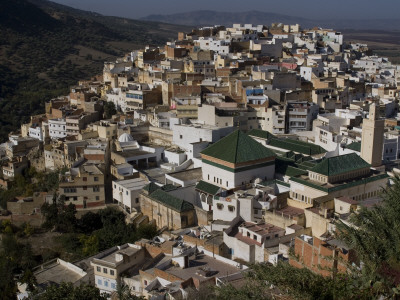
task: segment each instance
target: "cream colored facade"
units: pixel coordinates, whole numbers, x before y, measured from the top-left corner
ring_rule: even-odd
[[[101,292],[111,293],[117,290],[117,283],[121,276],[121,273],[133,266],[142,262],[145,258],[145,250],[140,246],[132,244],[126,244],[124,245],[114,247],[95,256],[91,261],[91,266],[93,266],[96,287],[100,289]]]
[[[82,209],[94,207],[105,206],[104,175],[100,169],[96,165],[88,164],[77,168],[72,168],[69,173],[67,173],[64,179],[59,184],[59,195],[65,195],[65,203],[67,206],[70,202],[75,205],[77,209]]]
[[[376,180],[366,181],[360,179],[357,185],[352,182],[349,184],[345,183],[336,185],[335,187],[325,188],[322,185],[308,186],[313,184],[310,180],[305,180],[304,183],[297,181],[295,177],[290,179],[290,197],[288,200],[288,205],[303,209],[313,207],[314,205],[314,201],[318,199],[333,199],[336,197],[347,196],[355,200],[362,200],[377,196],[387,184],[387,176],[383,176],[377,175]]]
[[[382,165],[382,154],[384,134],[384,120],[379,118],[379,106],[372,104],[369,111],[369,118],[363,120],[362,132],[361,151],[361,157],[373,167],[377,167]]]

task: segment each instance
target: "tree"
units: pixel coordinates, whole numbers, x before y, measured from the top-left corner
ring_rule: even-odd
[[[83,246],[82,251],[84,256],[89,256],[97,254],[99,251],[99,240],[97,236],[98,235],[92,235],[88,236],[84,235],[81,235],[80,238],[80,242],[81,242]]]
[[[142,297],[138,297],[132,294],[130,289],[129,286],[122,281],[120,280],[118,280],[116,288],[116,291],[112,294],[111,299],[116,300],[143,300],[146,298]]]
[[[71,203],[67,206],[64,205],[65,196],[61,195],[59,198],[55,192],[53,198],[52,204],[44,203],[41,208],[42,213],[45,218],[45,221],[42,226],[45,228],[50,229],[50,228],[60,232],[75,232],[77,227],[77,220],[75,215],[77,213],[75,205]]]
[[[102,228],[104,226],[103,225],[100,214],[91,212],[88,212],[82,216],[78,221],[80,230],[84,233],[86,234],[90,234],[94,231]]]
[[[32,288],[36,281],[31,271],[30,271],[36,264],[34,260],[30,244],[23,244],[18,241],[12,233],[10,234],[3,234],[1,243],[0,260],[0,299],[16,299],[17,287],[17,282],[15,278],[16,275],[22,275],[20,281],[28,284],[28,288]]]
[[[105,117],[106,119],[110,119],[111,117],[117,113],[115,105],[113,102],[108,102],[110,101],[106,102],[105,101],[104,107],[104,111]]]
[[[352,272],[358,272],[360,278],[365,286],[372,286],[389,294],[393,293],[395,286],[400,284],[400,179],[397,177],[393,179],[393,185],[382,192],[383,200],[381,204],[368,209],[364,207],[357,213],[353,214],[350,220],[353,225],[348,225],[342,222],[337,223],[338,234],[338,238],[345,242],[348,246],[356,251],[358,257],[362,263],[362,268],[352,268]]]
[[[69,203],[69,205],[65,207],[66,206],[59,208],[61,209],[61,213],[59,214],[57,230],[63,232],[75,232],[77,223],[76,216],[75,216],[77,212],[76,209],[75,205],[71,203]]]
[[[48,288],[43,294],[38,295],[37,299],[44,300],[57,300],[61,299],[68,300],[74,300],[78,299],[83,300],[106,300],[107,296],[100,293],[99,289],[91,285],[83,284],[75,288],[72,283],[61,283],[59,286],[53,285]]]

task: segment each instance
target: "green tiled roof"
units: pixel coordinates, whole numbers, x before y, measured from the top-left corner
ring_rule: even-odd
[[[143,189],[144,190],[148,192],[148,194],[150,194],[157,190],[158,189],[160,189],[160,187],[156,184],[152,182],[150,182],[150,183],[144,186]]]
[[[312,182],[311,181],[300,178],[294,177],[290,178],[290,181],[293,181],[310,187],[328,193],[337,191],[364,184],[368,184],[368,183],[383,179],[385,179],[389,178],[389,175],[385,174],[380,174],[376,176],[372,176],[368,177],[342,184],[332,187],[321,186]],[[385,186],[381,187],[384,188]]]
[[[353,142],[350,144],[345,146],[345,148],[349,149],[354,151],[361,152],[361,142]]]
[[[317,145],[310,143],[296,140],[288,139],[289,138],[283,139],[274,138],[270,141],[269,145],[275,147],[292,151],[308,155],[312,155],[326,153],[327,151],[321,147]]]
[[[195,189],[199,190],[211,195],[216,195],[220,189],[221,188],[217,186],[207,182],[201,180],[196,186]]]
[[[150,183],[144,186],[143,189],[143,190],[147,191],[149,195],[155,191],[159,189],[160,189],[167,192],[170,191],[177,189],[178,187],[171,184],[167,184],[162,186],[159,186],[153,182],[150,182]]]
[[[315,165],[316,164],[312,161],[303,161],[303,159],[300,159],[300,161],[294,161],[294,159],[290,158],[281,157],[277,157],[275,161],[276,171],[276,172],[290,176],[296,176],[306,174],[308,170],[312,169]],[[288,171],[290,173],[285,173]]]
[[[286,176],[295,177],[302,175],[306,175],[309,173],[306,171],[292,166],[286,165],[282,165],[281,167],[276,169],[276,171],[277,173],[282,174]]]
[[[247,135],[239,130],[236,131],[223,138],[214,144],[208,147],[200,153],[228,162],[233,163],[240,163],[258,160],[269,157],[275,157],[275,153],[263,146],[252,138]]]
[[[324,159],[313,168],[310,170],[316,173],[328,176],[332,176],[368,167],[371,165],[364,161],[361,157],[354,153],[350,153],[352,154],[343,155]]]
[[[178,187],[171,184],[165,184],[167,185],[163,185],[161,188],[162,190],[167,192],[169,191],[176,190]]]
[[[157,190],[150,194],[150,198],[170,208],[179,212],[182,212],[194,209],[194,205],[182,199],[180,199],[160,189],[157,189]]]
[[[257,138],[268,139],[276,137],[272,134],[270,132],[258,129],[253,129],[246,133],[250,136],[259,137]]]
[[[261,182],[257,184],[259,185],[264,186],[266,186],[264,187],[276,184],[278,185],[282,185],[286,187],[290,187],[290,184],[283,181],[276,179],[272,179],[274,180],[264,181]]]

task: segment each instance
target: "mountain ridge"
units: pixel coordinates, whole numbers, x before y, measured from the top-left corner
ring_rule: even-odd
[[[316,27],[334,28],[338,30],[349,29],[365,30],[369,29],[382,30],[395,30],[400,27],[400,19],[317,19],[312,19],[276,13],[267,12],[252,10],[241,12],[225,12],[209,10],[197,10],[182,13],[168,14],[154,14],[141,18],[141,20],[152,21],[156,20],[160,22],[193,26],[210,26],[215,24],[227,26],[230,26],[234,23],[247,23],[268,25],[272,23],[297,23],[306,28]]]
[[[54,97],[68,93],[68,88],[79,80],[88,79],[97,74],[101,73],[105,60],[112,60],[128,52],[142,47],[148,44],[161,45],[176,37],[178,31],[190,29],[179,25],[172,25],[115,17],[106,17],[99,14],[76,9],[63,5],[44,0],[1,0],[0,6],[0,142],[6,140],[8,133],[19,128],[21,123],[28,121],[30,115],[44,113],[44,102]]]

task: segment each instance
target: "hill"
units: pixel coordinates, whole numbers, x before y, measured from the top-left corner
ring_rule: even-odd
[[[368,29],[379,30],[386,30],[391,31],[400,28],[400,19],[317,19],[319,18],[311,19],[304,18],[297,16],[292,16],[267,12],[257,11],[231,12],[222,12],[206,10],[188,12],[165,15],[150,15],[141,19],[148,21],[156,21],[174,24],[178,24],[192,26],[211,26],[217,24],[219,25],[230,26],[234,23],[247,23],[268,25],[272,23],[276,23],[293,24],[297,23],[306,28],[318,27],[331,28],[338,30],[350,29],[355,30],[364,30]]]
[[[44,0],[2,0],[0,6],[0,141],[4,141],[10,131],[17,129],[22,122],[26,122],[31,114],[44,112],[44,101],[56,96],[67,93],[69,86],[74,84],[81,79],[87,79],[101,72],[104,60],[109,60],[147,44],[161,45],[167,41],[176,37],[178,31],[191,29],[177,25],[160,24],[156,22],[138,21],[115,17],[106,17],[98,14],[75,9]]]
[[[266,25],[277,22],[289,24],[298,23],[302,24],[303,26],[315,26],[315,22],[311,25],[310,21],[304,18],[258,11],[232,12],[222,12],[206,10],[199,10],[201,11],[196,11],[166,15],[152,15],[142,18],[142,20],[151,21],[157,20],[160,22],[193,26],[210,26],[217,25],[230,26],[235,23],[241,23],[262,24]]]

